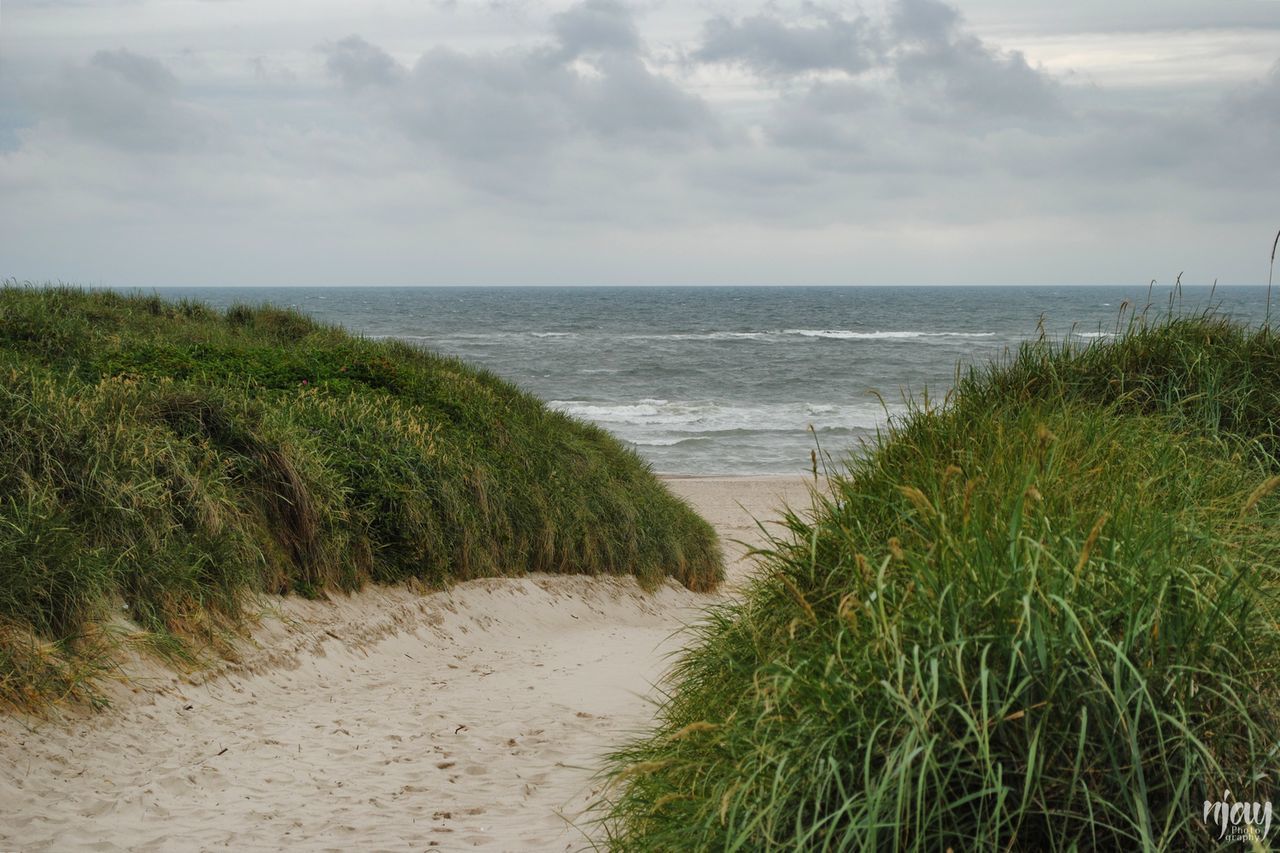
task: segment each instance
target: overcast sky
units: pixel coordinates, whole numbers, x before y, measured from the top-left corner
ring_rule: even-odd
[[[817,2],[438,0],[5,0],[0,8],[0,277],[143,286],[199,284],[716,284],[1134,283],[1186,273],[1186,282],[1265,283],[1271,239],[1280,224],[1280,4],[1277,0],[1162,0]]]

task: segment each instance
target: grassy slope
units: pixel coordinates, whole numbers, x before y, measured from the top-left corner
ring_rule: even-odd
[[[680,666],[657,732],[615,757],[614,843],[622,849],[1202,849],[1216,838],[1200,824],[1202,803],[1229,788],[1242,799],[1267,799],[1275,790],[1280,732],[1275,674],[1280,665],[1275,572],[1280,563],[1280,495],[1274,494],[1280,438],[1280,341],[1270,333],[1245,330],[1213,317],[1169,320],[1082,351],[1037,341],[996,367],[967,375],[946,407],[913,412],[817,498],[813,513],[788,518],[793,536],[770,547],[746,600],[717,612]]]
[[[0,290],[0,703],[35,704],[82,687],[104,634],[93,627],[123,607],[160,647],[181,648],[177,636],[214,641],[236,618],[244,591],[303,592],[413,579],[435,586],[466,578],[531,571],[634,574],[649,586],[669,574],[692,589],[708,590],[722,575],[715,532],[653,477],[644,462],[603,431],[548,410],[539,401],[482,370],[402,344],[358,339],[294,313],[270,308],[234,307],[224,316],[202,305],[73,290],[6,287]]]

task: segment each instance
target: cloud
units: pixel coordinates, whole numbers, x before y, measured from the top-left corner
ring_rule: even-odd
[[[541,55],[495,55],[471,56],[439,47],[421,56],[404,82],[376,105],[379,117],[451,157],[466,160],[484,160],[542,153],[569,133],[573,124],[572,105],[574,76],[562,66]]]
[[[256,79],[265,83],[293,84],[299,80],[296,73],[287,67],[278,65],[259,55],[248,57],[246,63]]]
[[[49,43],[12,38],[0,74],[0,255],[15,259],[4,273],[115,279],[154,256],[150,269],[181,273],[197,258],[224,281],[331,281],[367,268],[369,279],[406,283],[502,280],[609,280],[610,247],[624,235],[638,270],[722,282],[731,270],[783,280],[819,281],[909,278],[959,257],[976,270],[1011,270],[1014,263],[1055,259],[1090,281],[1134,268],[1142,238],[1179,252],[1202,230],[1204,254],[1234,252],[1234,235],[1275,214],[1272,188],[1280,181],[1280,66],[1241,86],[1242,74],[1180,86],[1156,81],[1141,90],[1080,83],[977,31],[955,7],[935,0],[888,0],[884,13],[780,0],[740,13],[654,22],[671,7],[588,0],[552,12],[524,2],[518,14],[478,1],[443,12],[405,1],[395,25],[350,35],[350,18],[320,19],[305,32],[266,29],[250,44],[185,53],[186,43],[151,35],[114,38],[85,52],[86,34]],[[909,253],[920,234],[934,235],[935,267]],[[1108,247],[1096,268],[1083,265],[1089,239]],[[1065,230],[1077,234],[1075,254],[1054,254]],[[947,256],[947,236],[962,234],[968,250]],[[422,256],[442,259],[424,274]],[[142,20],[151,6],[131,6]]]
[[[700,46],[691,54],[694,62],[738,64],[765,78],[789,78],[811,72],[836,72],[877,83],[886,79],[896,82],[897,91],[890,93],[905,111],[924,121],[974,121],[1042,119],[1061,113],[1057,84],[1045,72],[1031,67],[1022,53],[998,50],[964,29],[959,10],[938,0],[896,0],[886,19],[874,21],[863,15],[849,18],[827,10],[800,22],[786,20],[776,11],[735,20],[719,16],[705,23]],[[842,88],[820,78],[809,95],[813,108],[824,108]],[[845,94],[869,89],[869,85],[844,89]],[[816,124],[828,124],[815,115]]]
[[[177,80],[164,64],[155,59],[139,55],[123,49],[111,51],[100,51],[94,54],[89,63],[92,68],[101,70],[138,89],[156,95],[172,96],[178,87]]]
[[[378,86],[377,97],[360,97],[355,105],[402,131],[412,139],[455,161],[527,160],[565,152],[591,139],[622,146],[665,146],[708,142],[716,136],[716,121],[705,102],[647,66],[632,16],[626,8],[609,0],[588,0],[552,18],[552,40],[526,48],[468,54],[442,47],[427,51],[405,72],[385,51],[352,35],[328,50],[328,67],[350,92]]]
[[[929,44],[946,43],[954,37],[962,20],[959,8],[938,0],[898,0],[891,8],[890,19],[892,32],[902,41],[917,41]]]
[[[384,86],[395,82],[402,74],[403,70],[389,54],[356,35],[351,35],[339,41],[321,48],[326,57],[325,66],[330,75],[337,79],[349,90],[355,92],[370,86]]]
[[[85,64],[65,66],[54,82],[38,93],[41,119],[84,141],[128,151],[147,152],[169,152],[200,146],[208,140],[212,128],[207,114],[181,97],[181,85],[167,66],[158,60],[123,49],[97,51]]]
[[[721,16],[709,20],[704,25],[701,44],[693,54],[694,61],[706,63],[732,63],[744,66],[761,75],[792,75],[810,71],[839,70],[855,75],[871,68],[878,62],[877,37],[865,17],[847,18],[829,13],[821,16],[816,23],[788,22],[770,15],[759,14],[736,20]]]
[[[422,56],[402,85],[389,92],[379,111],[420,141],[429,142],[453,158],[477,160],[547,154],[585,135],[624,145],[665,145],[708,138],[714,130],[714,121],[704,102],[648,70],[642,61],[633,56],[607,56],[585,71],[558,59],[561,54],[541,51],[470,56],[438,48]]]
[[[1269,125],[1274,129],[1280,129],[1280,61],[1277,61],[1265,77],[1235,93],[1230,97],[1228,109],[1229,115],[1233,120]]]
[[[963,29],[959,10],[936,0],[899,0],[894,9],[890,31],[897,41],[891,55],[892,67],[905,93],[908,108],[940,117],[985,119],[1000,118],[1037,119],[1058,115],[1062,111],[1057,84],[1045,73],[1030,66],[1022,52],[999,50]]]
[[[625,54],[634,55],[640,51],[641,41],[638,29],[630,12],[624,5],[613,0],[587,0],[553,16],[551,20],[553,32],[560,47],[560,56],[571,59],[592,52]]]

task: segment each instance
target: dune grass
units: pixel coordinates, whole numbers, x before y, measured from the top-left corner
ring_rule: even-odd
[[[620,850],[1026,850],[1213,849],[1221,842],[1202,822],[1203,804],[1229,790],[1241,800],[1273,800],[1280,761],[1280,644],[1276,592],[1280,541],[1280,339],[1205,314],[1133,323],[1118,338],[1085,347],[1035,340],[992,367],[967,371],[942,407],[920,405],[845,467],[759,556],[759,572],[743,599],[715,610],[678,664],[655,731],[614,756],[609,842]]]
[[[644,462],[605,432],[556,412],[486,371],[400,343],[367,341],[276,307],[236,306],[222,314],[201,304],[72,289],[9,286],[0,289],[0,703],[29,707],[90,690],[113,617],[127,616],[161,647],[198,649],[235,630],[246,592],[317,593],[412,580],[431,587],[482,576],[545,572],[633,574],[649,588],[669,576],[695,590],[709,590],[721,577],[721,557],[713,529],[663,487]]]

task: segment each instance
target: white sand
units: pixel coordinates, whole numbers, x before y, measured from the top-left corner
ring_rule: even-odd
[[[591,818],[581,813],[599,789],[593,775],[605,753],[645,727],[652,715],[653,686],[682,640],[677,631],[716,597],[695,595],[671,583],[650,596],[629,580],[542,576],[469,582],[446,592],[421,597],[403,589],[374,589],[333,603],[283,601],[277,617],[266,618],[241,663],[195,683],[154,667],[146,688],[121,689],[113,710],[103,713],[77,712],[46,722],[0,717],[0,850],[179,850],[216,848],[572,850],[590,846]],[[729,539],[759,540],[749,516],[772,517],[781,499],[806,506],[804,484],[790,479],[696,478],[669,481]],[[727,542],[733,582],[743,576],[742,547]]]

